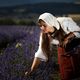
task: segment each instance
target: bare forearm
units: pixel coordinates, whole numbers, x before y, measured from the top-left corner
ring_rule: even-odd
[[[41,61],[40,60],[39,58],[34,58],[31,68],[31,71],[35,70],[39,65]]]
[[[32,65],[29,71],[26,71],[25,74],[27,76],[31,74],[39,65],[41,61],[40,60],[39,58],[34,58]]]

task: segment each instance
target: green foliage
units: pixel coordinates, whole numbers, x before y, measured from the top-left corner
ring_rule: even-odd
[[[4,19],[0,19],[0,25],[29,25],[27,26],[31,25],[31,26],[35,25],[35,22],[33,20],[21,19],[16,20],[18,19],[6,18],[2,18]]]
[[[36,24],[31,20],[19,20],[18,24],[21,25],[31,25],[31,26]]]
[[[9,18],[4,18],[6,19],[0,19],[0,25],[11,25],[15,24],[15,21],[13,19]]]

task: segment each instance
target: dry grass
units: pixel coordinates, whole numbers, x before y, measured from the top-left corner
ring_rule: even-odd
[[[70,14],[67,16],[71,17],[80,27],[80,14]]]

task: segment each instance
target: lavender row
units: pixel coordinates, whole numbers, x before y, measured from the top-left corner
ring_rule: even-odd
[[[0,45],[3,43],[5,44],[6,41],[6,47],[5,45],[1,46],[0,46],[0,76],[0,80],[49,80],[53,79],[53,75],[52,77],[53,74],[55,65],[53,57],[52,57],[48,63],[49,64],[47,64],[43,62],[42,62],[37,70],[35,70],[35,72],[29,77],[25,77],[24,74],[27,69],[29,69],[32,63],[34,56],[34,55],[37,50],[39,44],[38,43],[39,39],[39,35],[40,31],[38,27],[34,26],[0,26]]]

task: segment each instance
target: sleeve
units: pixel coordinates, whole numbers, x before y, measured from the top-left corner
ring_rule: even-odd
[[[41,61],[45,61],[45,63],[48,59],[43,52],[41,47],[42,43],[41,45],[42,41],[42,34],[40,34],[39,46],[37,52],[35,53],[35,57],[39,58]]]
[[[59,44],[59,40],[55,39],[54,38],[51,42],[51,44],[58,45]]]
[[[63,27],[64,25],[63,29],[67,34],[71,32],[73,32],[76,37],[80,38],[80,27],[70,18],[67,19],[63,21]]]

